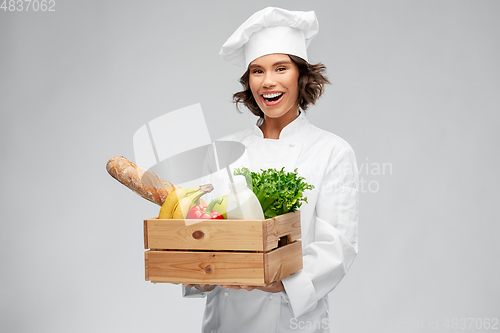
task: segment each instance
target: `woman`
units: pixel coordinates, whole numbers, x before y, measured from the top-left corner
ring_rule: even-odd
[[[248,166],[252,171],[270,168],[285,169],[292,172],[297,167],[299,175],[316,188],[307,193],[308,203],[301,206],[301,218],[303,253],[303,270],[265,287],[249,286],[231,286],[189,285],[184,287],[184,297],[208,296],[203,325],[203,332],[329,332],[328,295],[345,275],[357,253],[358,177],[355,158],[352,148],[341,138],[314,126],[307,121],[304,110],[322,94],[324,84],[328,82],[323,75],[324,65],[310,65],[307,61],[306,47],[319,30],[315,12],[295,12],[269,7],[252,15],[226,42],[221,51],[221,55],[230,62],[243,66],[247,70],[240,80],[245,90],[234,95],[234,100],[247,106],[259,119],[254,128],[231,135],[220,140],[240,142],[246,146],[245,156],[235,163],[234,167]],[[222,183],[219,178],[214,184]]]

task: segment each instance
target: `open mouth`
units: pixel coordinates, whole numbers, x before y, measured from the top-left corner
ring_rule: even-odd
[[[265,104],[269,106],[278,104],[281,100],[284,95],[284,93],[282,92],[278,92],[276,93],[266,93],[261,95],[263,100]]]

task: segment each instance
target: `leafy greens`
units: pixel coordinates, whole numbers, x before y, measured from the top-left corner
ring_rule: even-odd
[[[304,181],[305,177],[299,177],[296,169],[292,172],[284,172],[284,166],[281,170],[271,169],[265,170],[261,169],[262,173],[251,172],[248,168],[244,167],[235,169],[234,175],[244,175],[247,181],[247,185],[254,193],[257,197],[262,207],[266,219],[290,212],[296,211],[301,205],[303,201],[307,203],[307,197],[303,197],[304,190],[311,190],[315,188]]]

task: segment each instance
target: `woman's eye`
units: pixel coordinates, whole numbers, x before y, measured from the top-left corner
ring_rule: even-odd
[[[276,71],[283,71],[287,69],[284,67],[280,67],[276,69],[278,70]]]
[[[263,73],[262,72],[262,70],[258,69],[256,69],[252,71],[252,73],[257,74]]]

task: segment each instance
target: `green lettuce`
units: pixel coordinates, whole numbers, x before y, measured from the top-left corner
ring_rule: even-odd
[[[281,170],[271,169],[265,170],[261,169],[261,173],[251,172],[248,168],[244,167],[235,169],[234,175],[244,175],[247,181],[247,185],[256,195],[262,207],[266,219],[290,212],[294,212],[301,206],[302,202],[307,202],[307,197],[303,197],[304,190],[313,190],[315,186],[307,184],[304,177],[299,177],[296,169],[292,172],[284,172],[284,166]]]

